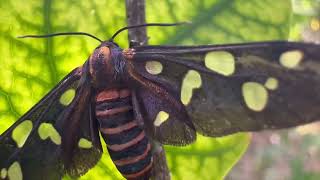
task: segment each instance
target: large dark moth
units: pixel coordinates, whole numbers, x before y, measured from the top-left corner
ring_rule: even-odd
[[[128,49],[121,49],[112,39],[126,27],[117,32],[110,40],[101,42],[84,64],[71,72],[37,104],[0,136],[0,174],[2,179],[9,179],[16,176],[26,179],[61,179],[64,173],[76,177],[85,173],[97,163],[101,156],[102,150],[99,132],[105,141],[110,155],[118,169],[127,179],[147,179],[152,168],[151,140],[170,145],[184,145],[192,143],[196,138],[196,132],[207,136],[216,137],[244,131],[257,131],[265,129],[273,129],[286,128],[315,121],[320,119],[320,45],[295,42],[261,42],[241,44],[190,46],[133,46]],[[65,35],[69,33],[59,33],[45,36]],[[85,33],[77,33],[91,36]]]

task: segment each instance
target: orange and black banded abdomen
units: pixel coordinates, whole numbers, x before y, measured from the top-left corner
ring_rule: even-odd
[[[100,125],[100,132],[107,145],[107,148],[111,157],[117,168],[122,174],[122,175],[128,179],[143,179],[149,176],[152,165],[152,161],[151,146],[144,130],[138,124],[137,120],[135,120],[134,115],[131,98],[131,92],[127,89],[113,89],[111,90],[106,90],[99,93],[96,98],[96,116]]]

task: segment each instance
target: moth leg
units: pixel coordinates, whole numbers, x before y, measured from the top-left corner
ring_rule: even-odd
[[[95,115],[95,110],[94,110],[95,108],[93,102],[93,100],[91,100],[91,104],[89,110],[89,115],[90,113],[89,119],[90,117],[90,135],[92,139],[92,142],[96,148],[97,147],[102,153],[103,149],[102,151],[102,146],[100,142],[99,129],[98,131],[99,127],[98,122]]]
[[[135,118],[137,121],[139,126],[143,128],[144,124],[143,115],[142,116],[140,105],[138,101],[136,91],[134,90],[132,90],[132,102],[134,113]]]

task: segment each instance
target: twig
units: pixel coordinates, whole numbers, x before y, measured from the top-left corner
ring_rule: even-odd
[[[126,0],[126,6],[127,22],[128,26],[138,25],[139,24],[143,24],[146,22],[145,19],[145,0]],[[138,42],[142,45],[147,44],[147,38],[146,27],[142,27],[140,28],[130,29],[128,35],[130,41],[133,41]]]

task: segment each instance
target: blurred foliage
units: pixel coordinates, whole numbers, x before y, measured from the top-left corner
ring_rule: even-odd
[[[55,32],[80,31],[91,33],[102,39],[107,39],[118,29],[124,26],[126,21],[124,1],[101,0],[83,1],[72,0],[60,1],[48,0],[38,1],[9,0],[0,2],[0,75],[1,79],[0,88],[0,132],[2,132],[38,101],[65,75],[74,68],[82,64],[98,44],[95,40],[84,37],[60,37],[48,39],[17,39],[16,36],[27,34],[43,34]],[[148,30],[151,44],[210,44],[280,39],[287,39],[291,7],[289,0],[264,0],[173,0],[153,1],[147,0],[147,22],[165,22],[192,21],[192,25],[165,28],[151,27]],[[181,148],[177,147],[167,146],[167,157],[173,179],[222,179],[244,152],[249,142],[250,137],[247,133],[221,138],[208,138],[200,137],[196,143],[190,146]],[[105,152],[102,159],[95,168],[80,179],[121,178]],[[115,41],[122,47],[127,47],[126,33],[122,33]]]
[[[320,43],[320,0],[292,0],[292,9],[293,9],[290,34],[289,38],[293,40],[297,40],[309,42]]]
[[[282,180],[286,179],[299,180],[301,179],[306,180],[316,180],[320,179],[320,122],[310,124],[287,130],[275,131],[268,131],[260,133],[253,133],[252,140],[250,147],[243,157],[227,176],[226,180],[240,179],[253,180],[259,179],[264,180]]]

